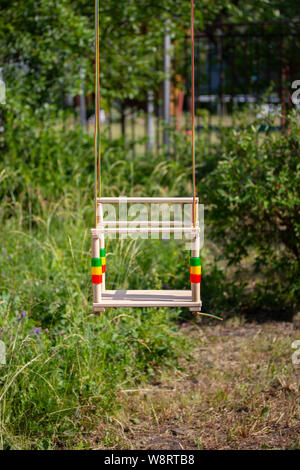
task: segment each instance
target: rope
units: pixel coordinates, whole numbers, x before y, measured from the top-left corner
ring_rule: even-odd
[[[94,187],[95,195],[94,193],[95,201],[95,228],[97,225],[97,185],[98,187],[97,180],[97,163],[98,141],[98,131],[97,133],[98,126],[97,121],[98,117],[97,106],[97,102],[98,92],[97,87],[98,83],[97,79],[98,47],[98,43],[97,39],[98,33],[98,0],[95,0],[95,119],[94,142],[94,166],[95,188]]]
[[[100,81],[99,64],[100,60],[99,55],[99,0],[95,0],[95,121],[94,144],[94,151],[95,191],[95,228],[97,225],[97,199],[98,191],[101,198],[101,145],[100,122]]]
[[[194,61],[194,0],[191,0],[190,4],[191,6],[191,57],[192,73],[191,71],[192,77],[192,108],[191,112],[192,116],[192,161],[193,183],[193,225],[195,228],[196,214],[195,215],[196,208],[195,200],[196,196],[196,186],[195,163],[195,84]]]
[[[216,319],[222,321],[223,321],[223,318],[220,317],[215,315],[202,312],[196,312],[196,314],[201,316],[205,316]]]
[[[98,32],[97,37],[98,59],[97,61],[98,71],[98,173],[99,193],[99,197],[101,197],[101,142],[100,121],[100,63],[99,34],[99,19],[97,22],[97,28]],[[98,19],[99,17],[99,5],[98,7]]]

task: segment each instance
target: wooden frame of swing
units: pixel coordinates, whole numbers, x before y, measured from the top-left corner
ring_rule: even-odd
[[[97,199],[97,227],[91,229],[92,241],[92,257],[100,257],[100,249],[105,249],[105,235],[111,233],[168,233],[185,232],[191,234],[191,239],[194,243],[194,248],[191,253],[193,257],[198,257],[200,248],[200,232],[198,214],[198,198],[186,197],[168,197],[164,198],[146,197],[102,197]],[[96,312],[104,312],[106,308],[120,308],[169,307],[173,308],[182,307],[186,307],[193,311],[200,311],[202,304],[200,294],[200,284],[191,283],[191,290],[105,290],[105,272],[102,276],[102,284],[93,284],[93,310]],[[103,221],[103,204],[139,203],[150,204],[191,204],[192,208],[195,201],[195,225],[178,222],[150,221],[139,222],[133,221]],[[136,227],[137,224],[142,226]]]

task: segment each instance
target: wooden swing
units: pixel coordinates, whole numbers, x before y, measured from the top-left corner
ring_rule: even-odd
[[[101,150],[100,127],[100,91],[99,68],[99,45],[98,0],[95,0],[95,144],[94,148],[95,152],[95,228],[91,229],[92,241],[92,273],[93,295],[93,312],[103,312],[107,308],[162,307],[187,307],[192,311],[200,311],[202,305],[200,295],[201,272],[200,257],[200,233],[198,209],[198,200],[195,189],[195,150],[194,109],[195,104],[194,83],[194,2],[191,0],[191,28],[192,50],[192,145],[193,167],[193,197],[168,197],[164,198],[146,197],[101,197]],[[190,272],[191,290],[105,290],[106,259],[105,248],[105,236],[109,234],[140,233],[176,233],[178,232],[188,234],[191,242],[190,265]],[[189,204],[191,208],[191,223],[173,221],[169,222],[159,221],[103,221],[103,204],[121,204],[119,203],[168,204]],[[100,196],[98,198],[98,188]]]

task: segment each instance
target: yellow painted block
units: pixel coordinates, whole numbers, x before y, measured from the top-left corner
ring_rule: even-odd
[[[102,267],[92,267],[92,275],[102,275]]]
[[[191,266],[190,269],[190,273],[193,274],[201,275],[201,266]]]
[[[106,265],[106,257],[101,257],[102,265]]]

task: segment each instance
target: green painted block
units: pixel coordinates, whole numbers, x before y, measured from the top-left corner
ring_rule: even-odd
[[[190,266],[200,266],[201,264],[200,257],[191,257],[190,260]]]
[[[102,263],[101,258],[92,258],[91,263],[92,267],[101,267],[102,265]]]
[[[100,249],[100,257],[105,257],[106,255],[106,250],[104,249]]]

